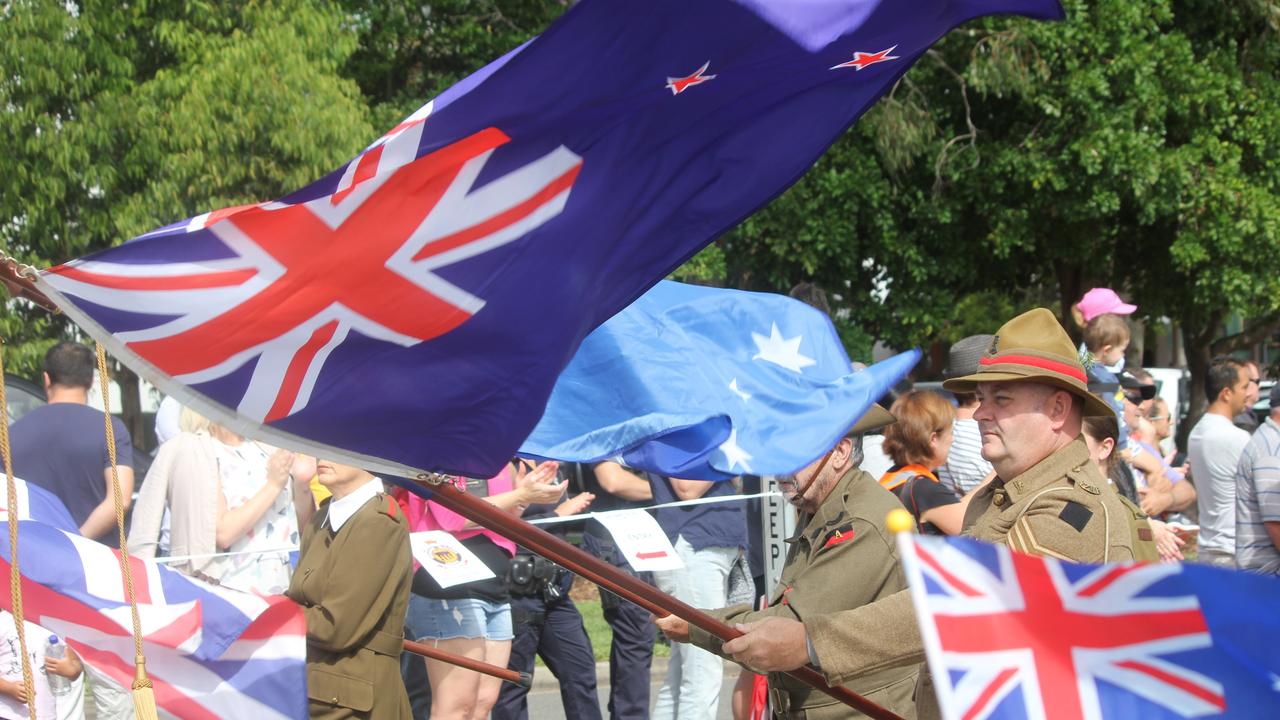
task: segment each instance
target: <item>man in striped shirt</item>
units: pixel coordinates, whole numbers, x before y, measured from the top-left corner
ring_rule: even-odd
[[[992,465],[981,455],[982,441],[977,422],[973,416],[979,405],[975,393],[954,393],[957,402],[956,415],[953,425],[953,439],[947,462],[937,469],[937,476],[941,484],[953,490],[958,497],[962,497],[982,483],[993,470]],[[978,373],[979,361],[994,339],[992,335],[976,335],[964,338],[953,344],[950,350],[948,367],[945,376],[949,378],[961,377]]]
[[[1238,568],[1266,574],[1280,574],[1280,383],[1270,393],[1270,416],[1254,434],[1243,452],[1238,466],[1236,480],[1236,559]]]

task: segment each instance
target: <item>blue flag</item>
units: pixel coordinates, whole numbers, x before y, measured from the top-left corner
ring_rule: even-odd
[[[28,483],[20,478],[14,477],[15,499],[11,502],[7,496],[7,482],[4,474],[0,471],[0,520],[7,519],[10,514],[15,514],[19,520],[33,520],[72,534],[79,534],[79,528],[61,500],[51,492],[37,485]]]
[[[127,364],[179,399],[236,431],[392,474],[429,469],[487,478],[512,456],[538,420],[556,378],[587,334],[712,240],[788,187],[945,32],[968,19],[999,12],[1060,18],[1058,0],[651,0],[644,2],[583,0],[537,37],[481,70],[399,124],[349,163],[281,200],[219,210],[168,225],[116,248],[50,269],[39,285],[71,317]]]
[[[918,363],[919,350],[902,353],[856,374],[827,315],[797,300],[778,295],[686,285],[665,280],[588,336],[557,382],[543,417],[521,449],[522,455],[587,462],[621,455],[628,466],[682,478],[720,480],[743,474],[785,474],[797,470],[829,450],[870,406]]]
[[[1280,579],[1194,564],[1136,564],[1086,565],[1027,555],[967,538],[940,538],[906,535],[898,542],[944,718],[1176,718],[1218,716],[1241,718],[1277,717],[1280,707]]]

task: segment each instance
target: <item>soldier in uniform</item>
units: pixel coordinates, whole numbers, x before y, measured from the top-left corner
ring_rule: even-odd
[[[1140,557],[1154,556],[1149,524],[1110,488],[1092,461],[1081,434],[1082,416],[1114,414],[1107,404],[1087,391],[1085,370],[1068,336],[1050,311],[1037,308],[1011,320],[1000,329],[975,374],[947,380],[943,387],[956,392],[977,392],[981,404],[975,415],[982,434],[984,457],[992,463],[998,477],[975,494],[966,513],[963,534],[989,542],[1004,543],[1019,551],[1080,562],[1117,562],[1135,559],[1135,546],[1141,546]],[[747,666],[765,670],[790,670],[808,663],[818,668],[833,683],[843,683],[884,669],[923,661],[923,649],[908,592],[904,591],[854,610],[807,617],[803,622],[771,618],[747,627],[745,635],[725,644],[724,651]],[[937,711],[925,672],[926,685],[916,692],[921,717]]]
[[[317,463],[318,480],[332,493],[315,514],[303,533],[299,562],[286,595],[303,606],[307,629],[307,672],[310,718],[324,720],[355,718],[374,720],[408,720],[412,715],[398,668],[412,574],[412,562],[407,524],[396,502],[382,492],[382,482],[364,470],[323,460]]]
[[[893,415],[875,405],[833,449],[792,476],[778,478],[780,486],[790,502],[800,510],[797,533],[786,541],[791,545],[779,584],[773,591],[767,608],[754,612],[749,605],[738,605],[708,612],[727,623],[748,623],[772,616],[803,621],[808,617],[860,607],[906,588],[894,542],[884,523],[889,512],[903,506],[867,472],[860,470],[860,434],[894,422]],[[769,673],[770,703],[775,717],[829,720],[862,717],[860,713],[831,697],[781,673]],[[919,670],[913,666],[902,666],[867,674],[848,683],[848,688],[901,715],[910,716],[914,711],[913,695]],[[658,627],[674,641],[688,642],[722,655],[721,640],[671,614],[657,621]]]

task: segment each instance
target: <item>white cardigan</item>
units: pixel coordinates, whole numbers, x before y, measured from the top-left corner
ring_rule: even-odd
[[[205,572],[217,552],[216,537],[220,484],[213,439],[205,431],[195,433],[182,432],[162,445],[143,482],[134,505],[128,539],[130,553],[145,558],[154,558],[165,508],[170,509],[170,555],[175,557],[192,555],[205,556],[170,566],[183,572]]]

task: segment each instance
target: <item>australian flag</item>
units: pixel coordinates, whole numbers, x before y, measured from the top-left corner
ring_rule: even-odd
[[[543,33],[431,101],[335,172],[279,200],[204,213],[44,273],[40,285],[66,313],[142,375],[214,419],[240,432],[394,474],[429,469],[487,478],[512,456],[539,418],[554,382],[585,336],[702,247],[787,188],[944,33],[969,19],[997,12],[1058,19],[1058,0],[582,0]]]
[[[1259,718],[1280,716],[1280,579],[1192,564],[1138,564],[1086,565],[1027,555],[965,538],[902,537],[900,547],[944,718]]]
[[[587,462],[621,455],[625,465],[675,477],[721,481],[742,474],[770,475],[794,472],[830,449],[868,408],[916,365],[921,353],[914,349],[855,373],[833,325],[825,313],[785,296],[662,282],[589,335],[555,385],[544,416],[520,450],[523,455]]]

